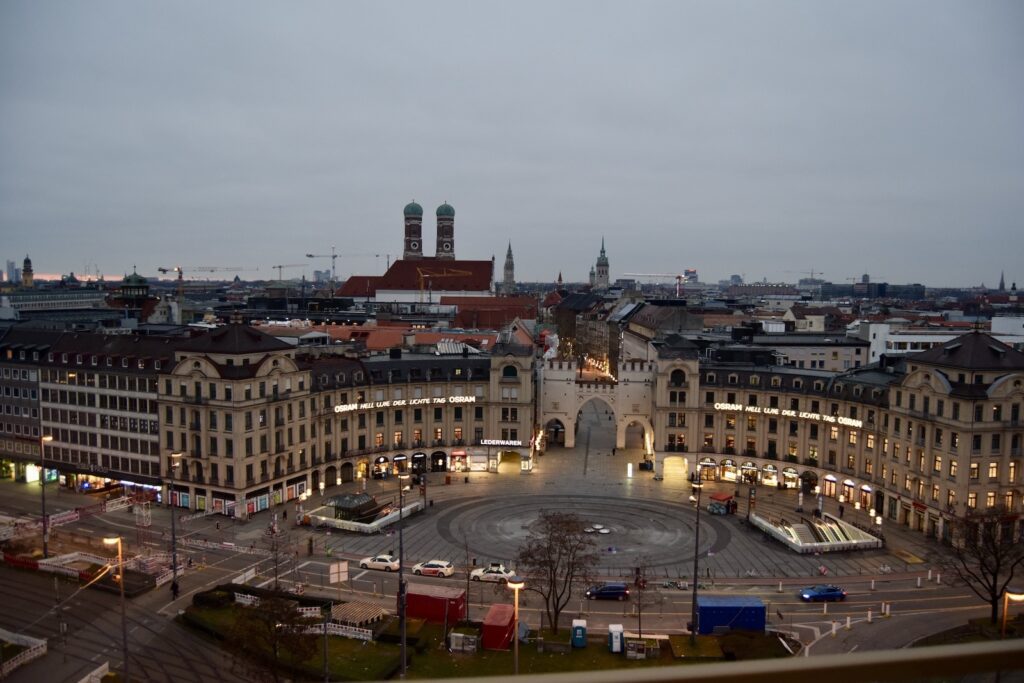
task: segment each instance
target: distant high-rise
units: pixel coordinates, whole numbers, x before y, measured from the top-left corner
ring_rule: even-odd
[[[6,265],[6,281],[9,283],[17,283],[19,279],[17,272],[15,260],[7,260]]]

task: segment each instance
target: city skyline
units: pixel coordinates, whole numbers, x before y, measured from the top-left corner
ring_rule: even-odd
[[[605,238],[612,280],[628,272],[671,273],[695,267],[707,283],[742,273],[747,281],[796,281],[814,271],[839,284],[868,272],[877,281],[963,287],[1018,281],[1024,177],[1024,92],[1017,86],[1024,50],[1018,38],[1024,10],[1012,1],[983,4],[902,2],[878,6],[800,2],[719,4],[559,5],[307,5],[285,9],[269,4],[10,3],[0,8],[0,226],[8,259],[31,255],[38,274],[99,271],[109,280],[133,271],[157,277],[157,268],[190,265],[242,267],[242,279],[277,279],[273,264],[307,262],[305,274],[330,267],[329,258],[303,259],[338,247],[337,275],[380,274],[402,251],[402,206],[415,199],[425,208],[424,236],[434,237],[434,209],[446,200],[456,208],[457,258],[502,258],[511,240],[519,281],[585,281]]]

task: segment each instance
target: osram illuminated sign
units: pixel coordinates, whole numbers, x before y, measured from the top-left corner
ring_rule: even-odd
[[[835,424],[857,428],[863,428],[863,422],[858,419],[801,411],[755,406],[745,406],[741,404],[725,403],[715,403],[714,407],[716,411],[762,414]]]
[[[411,406],[455,404],[476,403],[477,396],[451,396],[447,397],[438,397],[390,400],[343,404],[334,405],[334,413],[343,413],[358,410],[362,410],[386,408]]]

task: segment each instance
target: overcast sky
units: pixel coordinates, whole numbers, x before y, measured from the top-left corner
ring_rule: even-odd
[[[338,274],[379,274],[402,250],[402,207],[413,198],[424,206],[426,253],[434,253],[435,208],[446,199],[456,208],[456,255],[467,259],[502,258],[511,239],[519,280],[585,280],[604,235],[613,279],[625,273],[675,273],[691,266],[710,282],[738,273],[750,280],[794,281],[812,268],[836,283],[869,272],[875,280],[961,286],[1024,279],[1024,3],[1018,1],[740,2],[192,2],[5,0],[0,5],[0,259],[32,257],[37,273],[100,271],[110,277],[175,265],[260,267],[242,278],[276,277],[273,264],[304,264],[284,276],[327,268],[330,260],[303,257],[339,249]]]

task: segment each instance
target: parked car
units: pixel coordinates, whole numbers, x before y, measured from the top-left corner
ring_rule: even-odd
[[[844,601],[847,596],[847,592],[839,587],[834,585],[817,585],[804,588],[798,593],[798,597],[807,602],[826,601]]]
[[[496,563],[491,563],[490,565],[472,570],[470,574],[470,578],[475,581],[507,582],[509,578],[515,575],[514,571],[505,568],[502,564]]]
[[[397,571],[400,565],[399,560],[390,554],[385,554],[376,556],[364,558],[359,561],[359,566],[363,569],[370,569],[388,571]]]
[[[629,589],[625,583],[608,583],[602,585],[590,587],[585,594],[587,598],[592,600],[596,599],[613,600],[623,601],[629,598]]]
[[[454,568],[451,562],[440,560],[430,560],[430,561],[419,563],[413,566],[412,570],[414,575],[449,577],[454,573]]]

